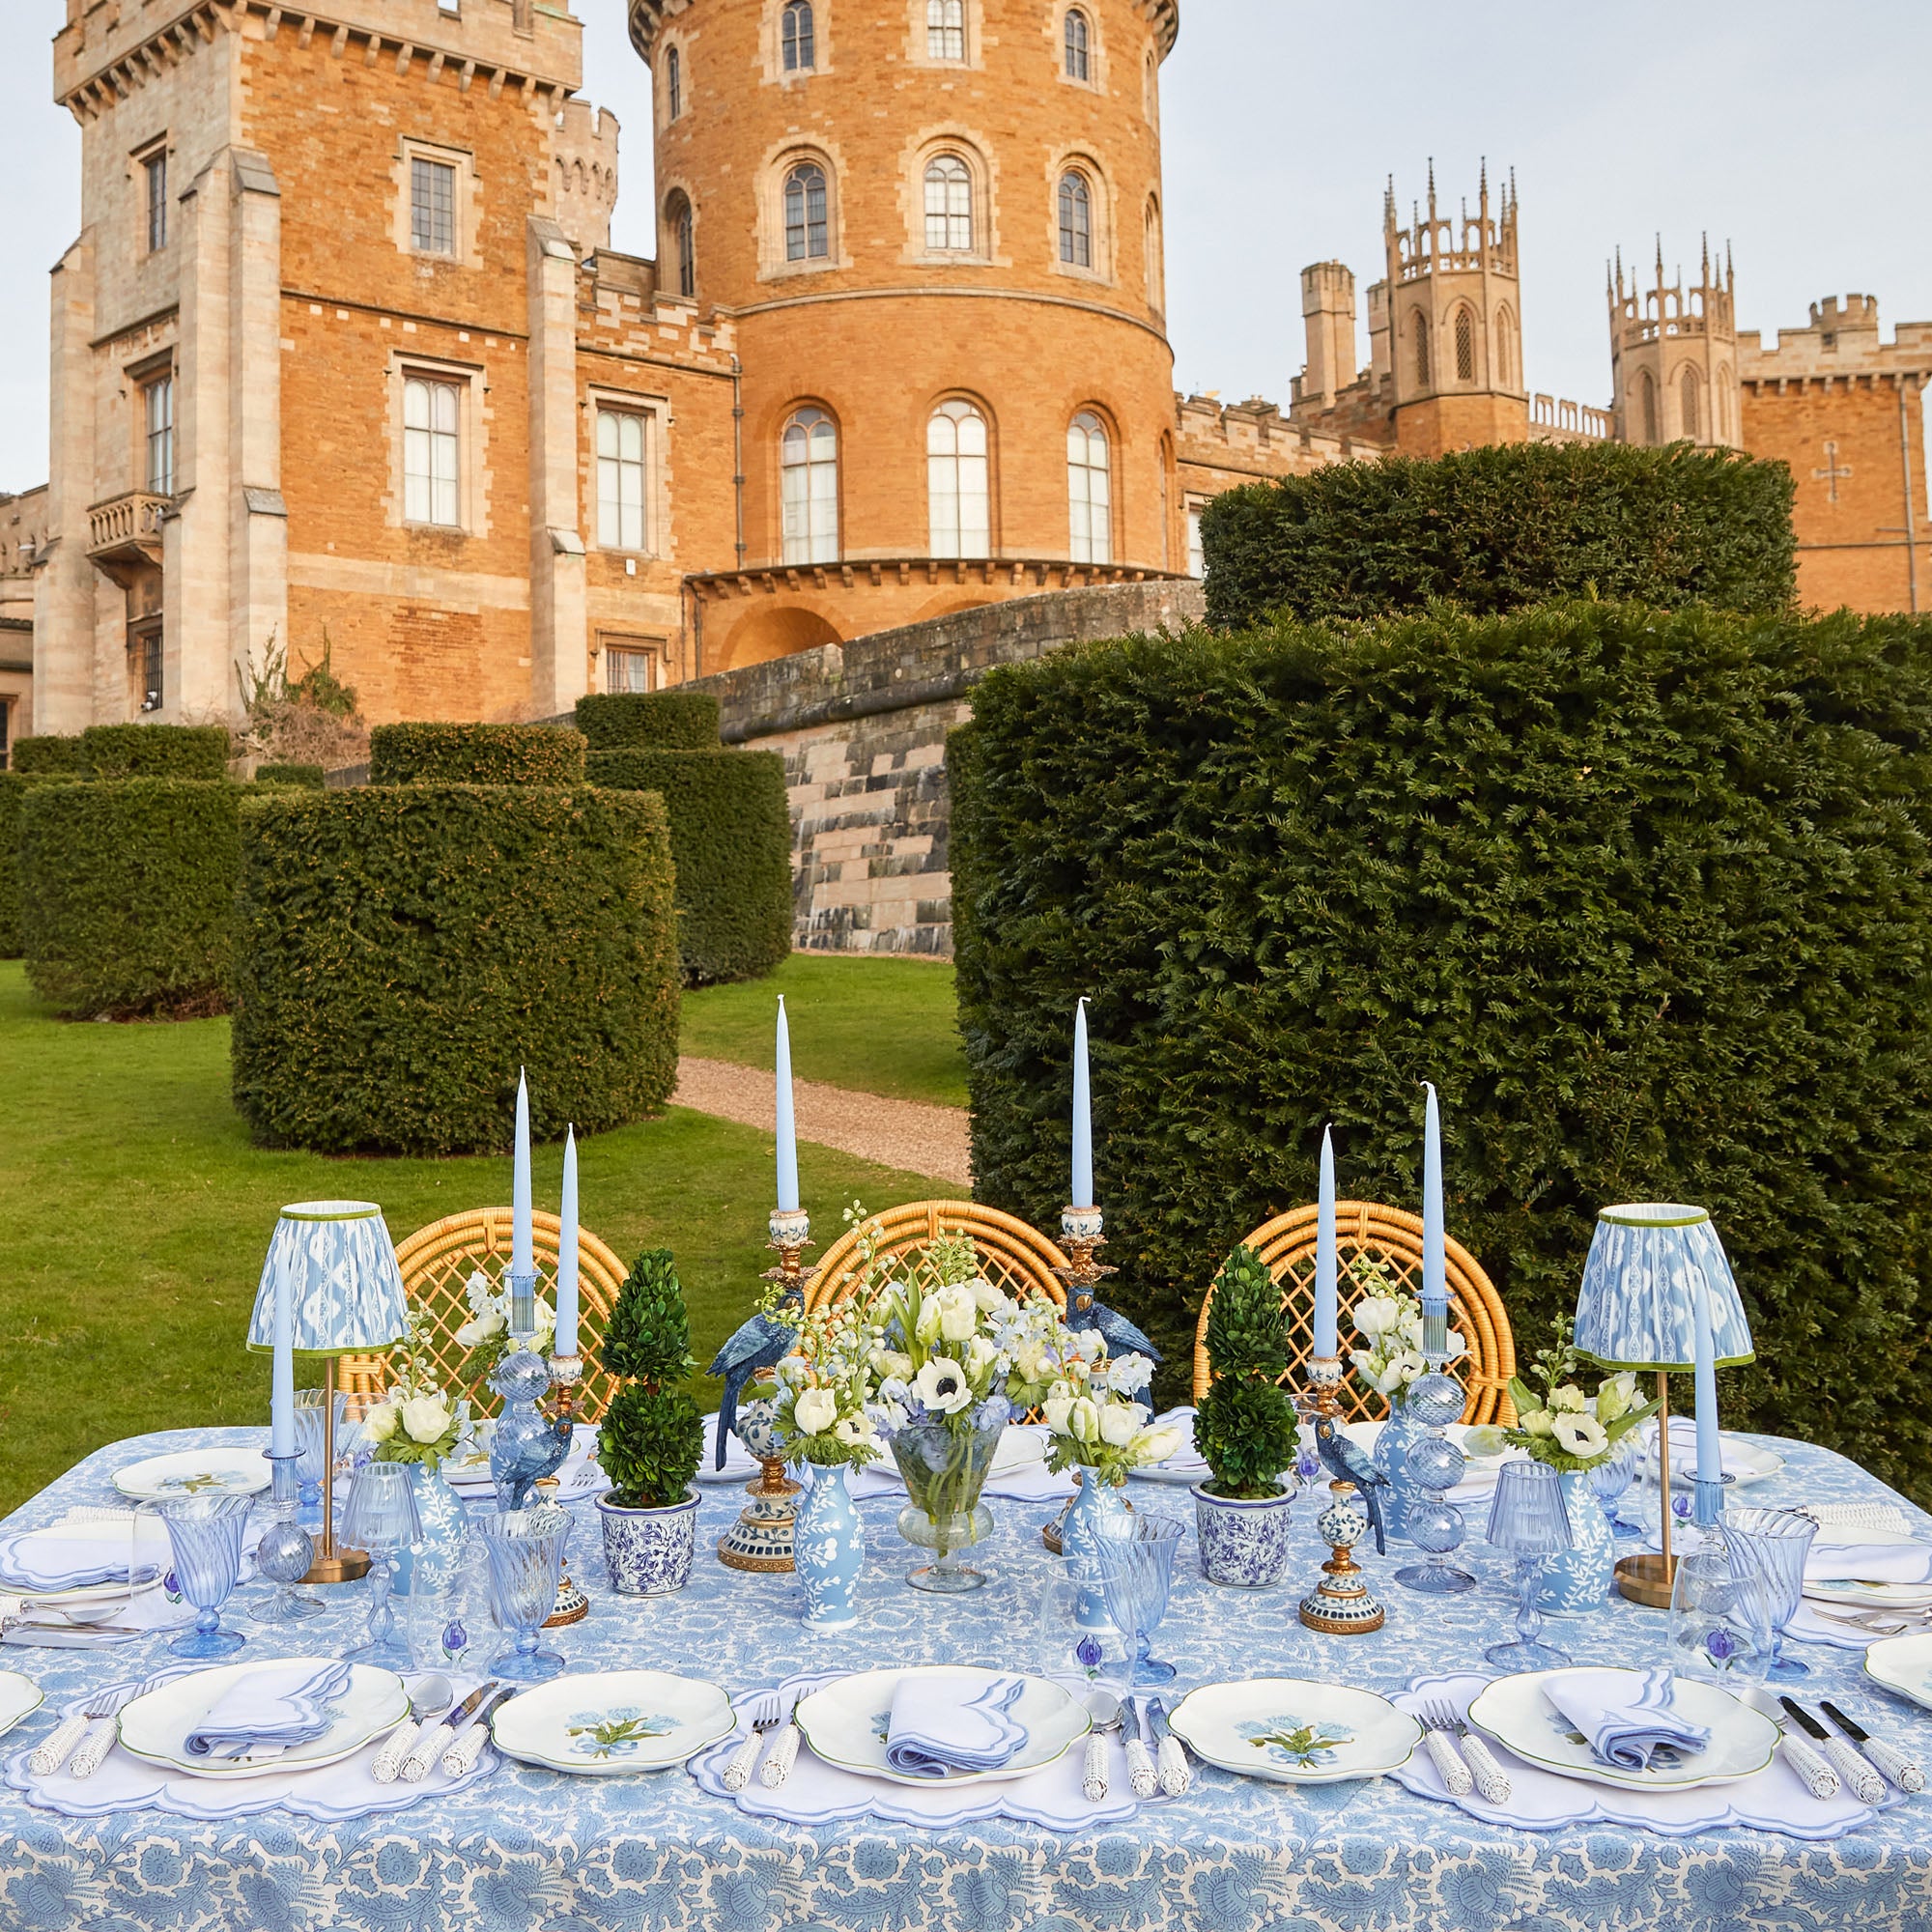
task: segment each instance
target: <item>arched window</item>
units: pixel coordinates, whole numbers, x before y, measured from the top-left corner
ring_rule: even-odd
[[[1083,268],[1093,267],[1092,192],[1086,177],[1078,171],[1067,171],[1061,179],[1058,195],[1058,217],[1060,259],[1064,263]]]
[[[810,0],[788,0],[781,16],[781,52],[783,69],[787,71],[810,71],[815,67],[813,13]]]
[[[818,260],[828,258],[828,193],[826,173],[816,162],[807,162],[794,167],[786,177],[783,189],[786,261]]]
[[[1413,312],[1414,381],[1420,388],[1429,388],[1432,379],[1430,327],[1428,319],[1419,309]]]
[[[1164,267],[1160,213],[1157,201],[1150,197],[1145,213],[1145,258],[1149,302],[1155,309],[1164,308]]]
[[[1065,71],[1069,78],[1082,83],[1090,81],[1090,24],[1085,14],[1077,8],[1068,10],[1065,19]]]
[[[1151,125],[1158,125],[1158,60],[1155,52],[1151,46],[1146,53],[1144,64],[1144,116]]]
[[[927,249],[969,251],[974,247],[973,192],[971,174],[963,160],[954,155],[943,155],[928,163],[923,176],[925,241]]]
[[[930,554],[936,557],[984,557],[990,554],[988,435],[986,420],[975,405],[960,398],[941,404],[928,420],[927,444]]]
[[[1076,414],[1067,431],[1067,462],[1071,557],[1077,562],[1110,563],[1112,531],[1109,440],[1104,424],[1090,411]]]
[[[927,50],[929,59],[944,61],[962,61],[966,58],[965,36],[964,0],[927,0]]]
[[[1476,377],[1476,364],[1473,315],[1466,306],[1458,309],[1455,324],[1455,350],[1458,381],[1472,384]]]
[[[782,560],[787,564],[832,562],[838,556],[838,441],[836,424],[822,410],[807,407],[796,412],[786,423],[781,440]]]
[[[1493,371],[1495,386],[1508,389],[1512,383],[1512,321],[1510,312],[1507,307],[1499,310],[1496,325],[1496,342]]]
[[[668,121],[676,121],[682,114],[683,97],[680,49],[674,43],[667,51],[665,66],[665,81]]]
[[[1730,383],[1728,367],[1720,365],[1714,385],[1714,409],[1716,440],[1728,442],[1732,435]]]
[[[667,216],[674,256],[677,294],[688,298],[696,296],[695,224],[692,207],[687,197],[680,191],[674,191],[668,200]]]
[[[1682,435],[1692,441],[1701,441],[1700,412],[1700,383],[1695,369],[1687,365],[1682,374],[1680,385]]]
[[[1656,385],[1649,370],[1639,371],[1637,385],[1638,412],[1642,443],[1653,446],[1658,440],[1658,417]]]

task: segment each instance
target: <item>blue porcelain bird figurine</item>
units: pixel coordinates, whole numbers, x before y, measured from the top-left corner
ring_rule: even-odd
[[[1317,1452],[1332,1476],[1355,1486],[1373,1527],[1378,1554],[1387,1554],[1379,1490],[1389,1486],[1389,1480],[1351,1440],[1342,1434],[1333,1416],[1319,1416],[1313,1424]]]
[[[714,1466],[721,1471],[724,1466],[727,1437],[734,1432],[738,1399],[749,1382],[759,1373],[776,1367],[791,1350],[797,1336],[797,1326],[782,1318],[802,1304],[802,1294],[787,1294],[779,1314],[758,1313],[742,1324],[719,1350],[707,1373],[724,1379],[719,1413]]]
[[[1094,1299],[1090,1290],[1077,1290],[1068,1293],[1065,1322],[1071,1331],[1096,1330],[1107,1345],[1109,1356],[1115,1358],[1129,1352],[1145,1355],[1157,1365],[1164,1357],[1142,1330],[1124,1316]]]

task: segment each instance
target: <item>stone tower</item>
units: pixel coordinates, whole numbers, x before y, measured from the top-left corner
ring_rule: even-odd
[[[1528,434],[1528,409],[1522,368],[1518,250],[1518,206],[1513,184],[1505,187],[1493,214],[1485,164],[1473,219],[1464,204],[1458,219],[1440,214],[1432,162],[1426,217],[1418,211],[1406,229],[1399,224],[1392,183],[1385,196],[1386,278],[1381,306],[1372,298],[1372,334],[1378,320],[1386,328],[1386,353],[1393,381],[1395,440],[1407,453],[1432,457],[1463,447],[1524,440]]]
[[[1684,440],[1703,446],[1737,446],[1741,437],[1733,271],[1727,256],[1721,271],[1715,272],[1706,240],[1698,283],[1686,290],[1681,270],[1674,285],[1665,282],[1660,237],[1657,248],[1654,287],[1644,292],[1634,273],[1627,290],[1620,251],[1605,276],[1611,345],[1613,413],[1618,440],[1653,446]]]
[[[739,570],[693,586],[703,607],[706,664],[737,665],[1005,596],[1044,572],[1185,569],[1184,512],[1175,475],[1172,359],[1164,326],[1158,69],[1178,38],[1179,0],[628,0],[631,40],[655,75],[660,280],[735,320],[743,384]]]
[[[1333,260],[1311,265],[1302,270],[1301,285],[1306,342],[1306,364],[1295,397],[1296,402],[1326,410],[1333,406],[1338,393],[1356,382],[1355,344],[1356,303],[1354,275],[1343,263]]]

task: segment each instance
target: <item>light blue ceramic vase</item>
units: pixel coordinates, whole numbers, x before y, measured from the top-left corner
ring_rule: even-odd
[[[1419,1490],[1407,1472],[1406,1458],[1410,1442],[1422,1432],[1407,1408],[1406,1390],[1399,1390],[1391,1399],[1390,1414],[1376,1441],[1371,1460],[1389,1479],[1389,1488],[1381,1493],[1380,1505],[1386,1538],[1397,1541],[1407,1541],[1406,1518],[1409,1507],[1419,1500]]]
[[[864,1560],[864,1538],[861,1518],[849,1494],[845,1466],[814,1466],[810,1485],[797,1506],[793,1530],[794,1566],[805,1595],[805,1623],[809,1629],[826,1631],[845,1628],[857,1621],[858,1587]]]
[[[395,1553],[392,1589],[396,1596],[436,1595],[448,1590],[460,1564],[467,1520],[462,1503],[439,1469],[433,1470],[421,1464],[409,1464],[422,1540]]]
[[[1572,1548],[1543,1559],[1535,1606],[1548,1616],[1583,1616],[1603,1609],[1614,1581],[1615,1540],[1604,1508],[1593,1491],[1587,1471],[1562,1471],[1559,1480],[1573,1537]]]
[[[1099,1480],[1093,1469],[1085,1468],[1072,1505],[1062,1525],[1062,1548],[1066,1567],[1077,1591],[1075,1621],[1084,1629],[1108,1629],[1112,1627],[1102,1597],[1097,1545],[1097,1522],[1124,1514],[1126,1507],[1122,1487]]]

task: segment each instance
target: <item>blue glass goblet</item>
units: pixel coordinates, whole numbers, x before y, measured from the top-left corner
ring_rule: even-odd
[[[368,1577],[371,1599],[364,1642],[343,1653],[344,1661],[372,1664],[401,1672],[414,1668],[412,1648],[397,1623],[391,1600],[395,1554],[422,1539],[414,1496],[414,1469],[407,1463],[370,1462],[356,1470],[343,1518],[341,1537],[348,1546],[367,1549],[372,1559]]]
[[[1816,1530],[1814,1519],[1800,1512],[1780,1509],[1743,1508],[1726,1510],[1718,1526],[1736,1565],[1749,1570],[1759,1582],[1769,1653],[1768,1673],[1773,1678],[1795,1679],[1810,1675],[1811,1665],[1783,1652],[1787,1626],[1802,1602],[1804,1568]]]
[[[254,1563],[258,1575],[276,1586],[270,1596],[254,1605],[249,1614],[257,1622],[285,1623],[299,1621],[323,1612],[326,1606],[320,1599],[294,1587],[306,1577],[313,1559],[313,1538],[298,1520],[298,1468],[299,1451],[278,1456],[269,1451],[273,1476],[271,1499],[268,1507],[269,1520],[257,1547]]]
[[[1184,1525],[1176,1518],[1136,1511],[1132,1514],[1099,1520],[1094,1525],[1102,1595],[1110,1621],[1133,1648],[1127,1669],[1126,1688],[1170,1682],[1176,1675],[1175,1664],[1150,1657],[1151,1637],[1164,1619],[1170,1595],[1174,1558]]]
[[[322,1522],[321,1501],[325,1463],[327,1405],[328,1392],[319,1387],[296,1390],[294,1413],[298,1460],[295,1465],[298,1488],[298,1522],[312,1530],[319,1529]],[[344,1392],[338,1390],[333,1393],[334,1437],[338,1450],[343,1446]]]
[[[1641,1539],[1646,1533],[1641,1524],[1624,1519],[1620,1513],[1620,1504],[1637,1477],[1637,1450],[1634,1437],[1628,1435],[1605,1460],[1592,1467],[1588,1473],[1589,1486],[1603,1509],[1613,1537],[1620,1539]]]
[[[543,1682],[563,1669],[562,1655],[538,1648],[538,1634],[554,1607],[564,1551],[572,1522],[568,1510],[545,1501],[524,1510],[479,1515],[472,1522],[488,1555],[490,1609],[498,1625],[515,1633],[515,1644],[490,1662],[490,1675],[524,1682]]]
[[[1515,1639],[1487,1647],[1484,1658],[1505,1671],[1527,1671],[1557,1667],[1571,1662],[1567,1653],[1539,1639],[1544,1620],[1536,1605],[1542,1558],[1571,1548],[1574,1538],[1556,1468],[1536,1461],[1508,1463],[1500,1469],[1487,1534],[1488,1543],[1515,1559],[1519,1602]]]
[[[221,1628],[220,1611],[238,1582],[245,1523],[254,1499],[249,1495],[202,1494],[163,1498],[154,1505],[165,1522],[173,1556],[173,1575],[185,1599],[197,1609],[195,1628],[173,1638],[168,1647],[175,1655],[199,1661],[228,1656],[246,1642],[242,1634]]]

